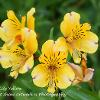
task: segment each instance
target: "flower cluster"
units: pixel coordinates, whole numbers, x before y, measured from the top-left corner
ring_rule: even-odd
[[[87,67],[87,53],[95,53],[98,47],[98,37],[94,33],[90,31],[91,27],[89,23],[80,24],[80,16],[77,12],[72,12],[70,13],[65,14],[63,21],[61,23],[60,28],[63,35],[63,36],[58,38],[56,41],[52,40],[48,40],[42,45],[41,54],[39,57],[39,60],[40,64],[36,65],[33,69],[32,73],[31,74],[33,82],[36,86],[41,87],[47,87],[48,92],[54,93],[58,88],[61,89],[65,89],[71,85],[73,85],[77,84],[81,82],[87,82],[91,80],[92,78],[94,69],[90,68]],[[1,64],[3,68],[7,68],[11,67],[11,69],[10,76],[14,77],[15,79],[17,78],[19,73],[22,74],[26,73],[30,69],[34,66],[34,54],[38,49],[37,35],[35,31],[35,17],[33,16],[35,12],[35,8],[31,8],[28,12],[26,16],[22,16],[21,21],[19,21],[15,14],[12,10],[7,11],[7,16],[8,18],[2,22],[0,29],[0,37],[4,42],[3,46],[0,49],[0,64]],[[71,56],[76,64],[67,61],[68,53],[69,52]]]
[[[26,72],[33,67],[34,63],[34,59],[33,54],[37,51],[38,45],[36,37],[36,34],[34,28],[34,24],[35,18],[33,16],[34,12],[35,14],[35,10],[33,7],[27,14],[27,16],[25,16],[23,16],[21,22],[19,21],[15,15],[15,13],[11,10],[7,12],[7,15],[8,19],[4,20],[1,25],[0,30],[0,35],[1,39],[5,42],[3,46],[0,50],[0,62],[3,68],[7,68],[11,67],[11,71],[10,76],[15,77],[13,78],[17,78],[19,72],[20,73],[22,74]],[[27,17],[27,19],[26,21],[26,17]],[[25,25],[26,24],[28,25]]]

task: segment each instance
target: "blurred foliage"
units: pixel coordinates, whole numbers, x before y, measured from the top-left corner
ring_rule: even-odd
[[[7,18],[6,13],[7,15],[7,11],[11,9],[15,11],[16,14],[20,19],[22,15],[26,14],[27,11],[30,10],[31,7],[35,7],[36,9],[36,15],[35,13],[36,21],[36,26],[35,28],[38,35],[39,47],[40,50],[41,48],[41,46],[49,37],[50,30],[53,26],[54,28],[54,39],[57,39],[59,35],[60,36],[62,35],[59,27],[64,15],[65,14],[72,11],[76,11],[76,12],[80,13],[81,17],[81,22],[88,22],[90,23],[92,27],[92,31],[95,32],[100,38],[100,0],[49,0],[51,1],[47,0],[0,0],[0,23]],[[92,84],[84,83],[79,86],[74,87],[70,87],[67,89],[62,91],[62,93],[66,93],[67,94],[65,98],[61,98],[61,100],[99,100],[100,96],[100,53],[100,47],[99,47],[97,52],[96,53],[92,55],[88,55],[88,65],[89,67],[93,67],[95,70],[95,75],[94,75]],[[23,75],[19,75],[19,77],[15,80],[14,80],[8,76],[10,71],[10,69],[6,70],[1,67],[0,70],[0,87],[6,86],[10,86],[14,85],[18,87],[22,88],[22,92],[25,93],[29,92],[36,93],[44,92],[47,93],[45,88],[39,88],[34,85],[33,85],[31,76],[30,75],[31,71]],[[0,95],[0,100],[37,100],[60,100],[60,98],[52,97],[47,97],[43,96],[39,97],[40,96],[28,97],[22,97],[24,96],[17,97],[19,96],[11,97],[1,97]],[[17,91],[9,91],[14,93]]]

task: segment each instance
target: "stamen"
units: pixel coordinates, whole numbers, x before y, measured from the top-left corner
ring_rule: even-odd
[[[93,43],[98,44],[98,42],[95,42]]]
[[[60,54],[60,50],[58,53],[58,57]]]
[[[66,60],[66,58],[64,58],[61,60]]]
[[[28,29],[28,33],[29,32],[32,30]]]
[[[32,80],[36,79],[37,75],[31,78],[34,79]]]
[[[30,70],[30,67],[28,66],[26,67],[27,71]]]
[[[83,27],[83,23],[82,25],[79,27]]]
[[[47,57],[44,53],[44,57],[46,57],[47,59]]]

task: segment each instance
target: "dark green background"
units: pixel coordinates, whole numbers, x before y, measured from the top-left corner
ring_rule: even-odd
[[[57,39],[58,36],[62,36],[61,32],[59,27],[64,15],[65,14],[72,11],[76,11],[76,12],[80,13],[81,17],[81,22],[87,22],[91,24],[92,28],[91,30],[94,32],[100,37],[100,33],[99,35],[100,29],[100,0],[0,0],[0,23],[7,18],[6,13],[7,15],[7,10],[11,10],[10,9],[14,10],[18,18],[20,19],[23,14],[24,16],[31,7],[35,7],[36,9],[36,15],[35,13],[36,21],[36,25],[35,29],[37,33],[38,37],[39,45],[39,49],[41,49],[41,46],[49,37],[50,30],[53,26],[54,28],[54,39]],[[10,97],[0,97],[0,100],[44,100],[88,100],[99,100],[100,94],[100,49],[99,47],[96,53],[91,55],[89,53],[88,56],[88,65],[89,67],[93,67],[95,70],[94,76],[93,79],[93,84],[91,85],[87,84],[89,83],[84,83],[79,86],[71,87],[65,90],[61,90],[66,94],[66,97],[64,98],[52,97],[44,96],[24,97],[16,97],[18,96]],[[6,70],[1,67],[0,68],[0,87],[3,87],[14,86],[22,88],[22,93],[27,93],[31,92],[33,93],[37,93],[37,94],[41,92],[47,93],[46,88],[39,88],[33,85],[31,76],[30,75],[30,74],[32,70],[27,73],[23,75],[19,75],[19,77],[15,80],[8,76],[10,72],[10,68]],[[11,91],[7,90],[6,92],[14,93],[18,93],[20,91]],[[0,91],[0,93],[3,92],[5,92],[6,91]],[[36,61],[35,64],[37,63]]]

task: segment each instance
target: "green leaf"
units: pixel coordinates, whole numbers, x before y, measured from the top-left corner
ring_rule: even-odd
[[[41,51],[39,50],[37,50],[35,54],[38,56],[42,55],[41,54]]]
[[[66,95],[65,100],[71,100],[71,99],[74,100],[100,100],[98,96],[94,93],[88,90],[84,89],[80,87],[73,86],[68,88],[64,91],[62,92]],[[68,99],[68,98],[69,98],[70,99]]]

